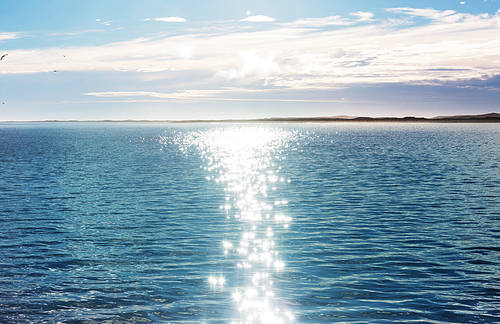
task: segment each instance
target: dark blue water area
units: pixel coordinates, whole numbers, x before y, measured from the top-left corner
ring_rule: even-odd
[[[72,123],[0,123],[0,323],[103,323],[229,323],[239,317],[230,289],[243,280],[236,266],[238,257],[225,255],[221,245],[222,240],[239,240],[244,226],[219,207],[227,203],[228,191],[224,184],[208,180],[207,157],[199,147],[185,144],[184,138],[218,129],[255,127],[270,132],[278,131],[292,134],[272,152],[273,166],[290,181],[279,182],[266,199],[271,202],[281,199],[289,202],[279,210],[292,218],[288,227],[276,227],[275,243],[286,265],[282,271],[272,273],[277,300],[294,313],[296,323],[371,322],[381,323],[500,322],[500,124],[406,124],[400,123],[260,124]],[[213,273],[224,273],[226,287],[218,289],[210,286],[208,278]]]

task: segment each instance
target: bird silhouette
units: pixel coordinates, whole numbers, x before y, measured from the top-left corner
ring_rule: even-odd
[[[9,54],[5,53],[7,54],[3,54],[0,58],[0,62],[3,58],[4,60],[4,56],[5,57]]]

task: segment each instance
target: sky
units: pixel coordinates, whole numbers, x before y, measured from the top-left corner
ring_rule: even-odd
[[[297,116],[432,116],[500,112],[500,0],[439,1],[315,0],[240,1],[96,0],[77,1],[57,0],[32,1],[2,0],[0,20],[0,120],[104,120],[144,119],[155,120],[253,118]]]

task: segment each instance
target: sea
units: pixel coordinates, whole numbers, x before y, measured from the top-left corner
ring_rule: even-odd
[[[180,123],[32,122],[28,123],[0,123],[0,323],[432,323],[500,323],[500,124],[446,123]]]

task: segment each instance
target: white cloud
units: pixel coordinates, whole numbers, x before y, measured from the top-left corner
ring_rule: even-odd
[[[47,34],[49,36],[53,36],[57,37],[64,36],[78,36],[90,33],[96,33],[111,32],[115,31],[122,30],[125,28],[123,27],[115,27],[117,28],[107,29],[92,29],[75,31],[61,32],[55,32]]]
[[[112,20],[104,21],[102,19],[98,18],[96,18],[95,21],[100,24],[106,26],[110,26],[112,22]]]
[[[249,16],[245,18],[240,20],[240,21],[247,22],[274,22],[275,20],[275,18],[267,16],[261,15],[255,15],[253,16]]]
[[[8,32],[6,33],[0,33],[0,41],[16,39],[21,37],[21,33],[12,32]]]
[[[430,19],[437,20],[444,20],[445,18],[456,14],[455,10],[442,10],[444,11],[433,9],[419,9],[413,8],[404,7],[400,8],[389,8],[385,10],[393,13],[398,13],[413,16],[418,16]]]
[[[313,18],[306,18],[287,23],[282,23],[281,26],[292,27],[320,27],[318,28],[329,26],[347,26],[352,25],[355,23],[353,20],[339,16],[327,16],[329,17]]]
[[[460,25],[465,26],[470,23],[474,24],[481,20],[487,20],[493,18],[487,13],[477,15],[464,13],[458,13],[453,10],[446,10],[426,9],[404,8],[389,8],[385,10],[393,13],[397,13],[407,15],[412,17],[416,16],[426,18],[431,20],[435,23],[449,23],[447,24],[466,23]],[[499,15],[496,15],[496,20],[500,19]],[[460,26],[456,25],[458,27]]]
[[[471,79],[484,79],[500,74],[500,41],[498,37],[500,15],[475,15],[429,9],[393,8],[392,12],[407,16],[419,15],[432,20],[422,24],[400,27],[383,21],[370,21],[365,24],[357,25],[351,22],[359,20],[336,17],[329,17],[308,19],[302,24],[287,25],[281,24],[267,30],[234,31],[228,28],[223,32],[200,33],[195,31],[191,34],[138,39],[96,46],[13,50],[9,52],[9,60],[1,65],[0,74],[49,72],[54,70],[63,71],[118,71],[151,72],[162,71],[178,75],[184,73],[191,82],[183,88],[212,88],[216,90],[200,90],[206,92],[172,92],[167,95],[177,99],[218,97],[227,95],[227,89],[217,90],[224,85],[230,84],[239,89],[267,88],[271,91],[286,89],[291,91],[306,90],[326,90],[353,84],[456,82]],[[322,26],[335,22],[345,22],[334,30],[313,30],[295,27],[312,26]],[[189,76],[195,74],[212,76],[200,81]],[[149,97],[158,96],[148,92]]]
[[[180,46],[177,48],[177,52],[179,57],[185,59],[191,59],[193,55],[193,47],[186,44],[184,45]]]
[[[155,18],[152,18],[152,20],[157,21],[163,22],[178,23],[186,22],[187,21],[185,18],[179,17],[159,17]]]
[[[255,89],[231,88],[224,88],[222,89],[200,89],[166,92],[137,91],[118,91],[96,92],[83,93],[83,95],[106,98],[118,98],[123,97],[128,98],[145,97],[149,97],[170,100],[193,100],[201,98],[214,98],[220,95],[240,93],[250,93],[261,92],[265,90]]]
[[[105,100],[99,100],[99,102],[157,102],[174,101],[178,102],[207,101],[235,101],[258,102],[300,102],[323,103],[353,103],[356,101],[348,101],[343,98],[337,99],[324,99],[302,98],[289,98],[255,97],[255,93],[269,93],[269,90],[255,89],[229,88],[215,90],[192,90],[173,92],[160,92],[138,91],[118,91],[96,92],[83,93],[83,95],[101,98],[105,98]],[[249,97],[244,95],[246,94],[253,94]],[[142,98],[154,98],[152,99],[140,99]]]
[[[149,97],[167,99],[175,100],[184,99],[189,99],[203,97],[207,97],[215,95],[221,93],[220,90],[199,90],[195,91],[191,90],[192,91],[167,92],[169,93],[161,92],[139,91],[118,91],[98,92],[94,92],[84,93],[84,95],[97,97],[110,98],[125,97],[129,98],[138,97]]]
[[[237,69],[233,69],[225,70],[218,72],[217,75],[226,78],[231,79],[235,79],[244,78],[250,76],[256,77],[265,78],[271,75],[279,72],[279,67],[272,56],[260,56],[254,51],[246,51],[240,53],[242,64],[241,68]]]
[[[314,28],[320,28],[332,26],[351,26],[356,24],[360,22],[370,22],[374,21],[374,14],[370,12],[357,11],[350,14],[352,16],[357,17],[357,19],[353,19],[340,16],[337,15],[333,16],[322,17],[316,18],[305,18],[286,23],[280,24],[283,26],[295,28],[305,27]]]
[[[370,12],[356,11],[358,12],[354,12],[350,14],[353,16],[358,17],[358,21],[373,21],[374,14]]]

